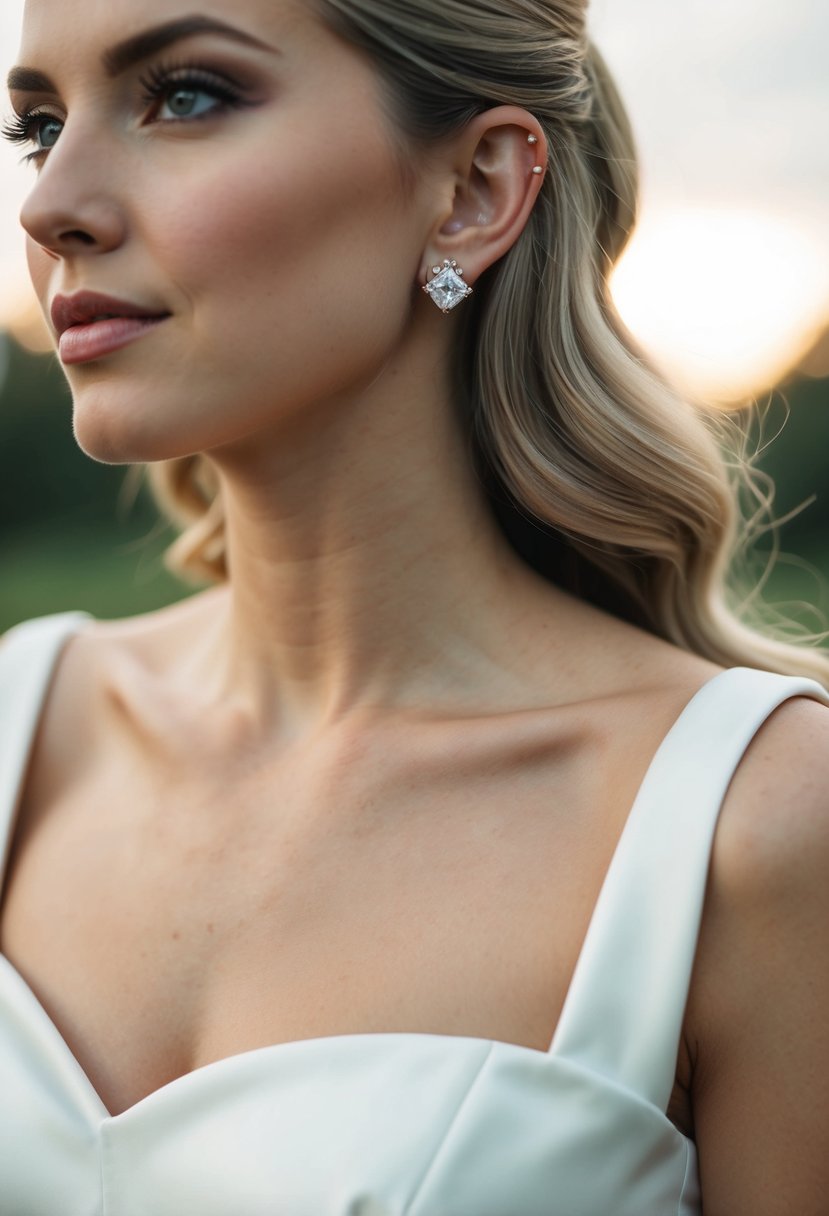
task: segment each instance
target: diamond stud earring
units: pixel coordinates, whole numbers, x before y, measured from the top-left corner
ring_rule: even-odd
[[[422,290],[426,292],[443,313],[447,313],[454,308],[464,299],[472,293],[472,289],[462,278],[464,272],[454,260],[444,259],[442,266],[436,265],[431,267],[434,277],[423,286]]]

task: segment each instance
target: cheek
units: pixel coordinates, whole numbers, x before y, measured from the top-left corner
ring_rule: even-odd
[[[352,377],[370,374],[400,334],[409,313],[421,251],[417,224],[405,209],[391,156],[344,155],[337,163],[313,164],[304,152],[284,159],[295,171],[251,171],[243,164],[192,191],[199,207],[178,208],[155,226],[172,238],[158,254],[187,303],[196,343],[218,385],[232,375],[237,391],[244,384],[255,396],[272,395],[276,384],[283,402],[333,391]]]
[[[165,246],[161,255],[185,290],[197,297],[211,295],[217,284],[259,286],[268,283],[268,297],[275,306],[327,284],[340,283],[363,271],[372,272],[384,258],[391,261],[408,240],[400,188],[390,178],[389,161],[340,151],[337,161],[313,162],[304,148],[279,156],[280,167],[258,166],[253,158],[224,166],[222,173],[177,192],[177,200],[164,215],[164,206],[153,208],[153,226]]]

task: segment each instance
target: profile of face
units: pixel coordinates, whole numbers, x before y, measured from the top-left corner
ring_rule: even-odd
[[[27,0],[22,45],[12,95],[21,141],[27,141],[34,178],[22,215],[33,283],[56,340],[72,316],[64,301],[86,299],[86,309],[102,317],[125,305],[144,316],[97,326],[99,345],[63,339],[62,357],[74,398],[76,438],[91,456],[115,462],[168,458],[232,445],[299,417],[310,402],[334,401],[377,376],[405,331],[435,207],[427,174],[408,182],[377,73],[363,55],[332,33],[302,0],[201,0],[196,13],[190,0],[72,0]]]

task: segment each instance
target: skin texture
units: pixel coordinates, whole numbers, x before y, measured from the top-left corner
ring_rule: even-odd
[[[99,59],[115,42],[193,11],[183,0],[29,1],[19,62],[53,77],[56,93],[15,94],[17,109],[35,106],[58,121],[59,139],[40,160],[23,215],[33,279],[46,313],[56,292],[100,291],[172,314],[163,325],[112,356],[68,368],[78,442],[95,459],[119,463],[208,452],[221,480],[228,521],[231,585],[145,619],[98,625],[66,649],[50,695],[21,806],[2,920],[3,947],[40,996],[113,1112],[199,1064],[273,1041],[363,1030],[425,1030],[548,1046],[602,877],[639,782],[657,745],[688,699],[717,668],[573,600],[537,578],[506,547],[488,514],[453,415],[447,368],[455,327],[419,290],[431,263],[456,257],[472,285],[519,235],[536,198],[547,150],[534,117],[512,106],[494,109],[405,169],[372,66],[313,19],[308,6],[272,0],[200,3],[198,13],[235,23],[262,46],[202,33],[110,79]],[[826,960],[829,744],[826,710],[802,700],[777,710],[749,750],[724,803],[671,1114],[699,1142],[706,1216],[816,1216],[825,1209],[829,1049],[824,1028],[829,986]],[[244,105],[218,108],[208,92],[190,99],[201,117],[173,120],[170,97],[147,101],[142,75],[185,65],[238,79]]]

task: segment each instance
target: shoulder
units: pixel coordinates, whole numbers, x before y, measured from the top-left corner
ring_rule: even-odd
[[[714,953],[712,925],[720,942],[739,939],[747,950],[760,951],[769,960],[776,941],[782,942],[787,915],[795,920],[809,901],[824,902],[829,910],[829,883],[825,882],[829,863],[829,706],[804,694],[786,699],[772,711],[755,734],[737,766],[723,802],[712,851],[702,946]],[[769,936],[769,916],[776,915],[781,933]],[[739,959],[735,959],[729,975],[740,979]],[[728,975],[717,978],[728,987]]]
[[[97,618],[85,610],[68,610],[24,620],[8,628],[0,637],[0,659],[34,650],[54,650],[60,659],[60,668],[91,664],[104,668],[115,659],[132,657],[151,666],[162,663],[167,653],[177,651],[184,640],[198,634],[200,625],[215,617],[217,591],[210,590],[154,611],[132,617],[108,620]]]
[[[829,945],[829,707],[808,696],[795,696],[781,703],[760,727],[739,763],[723,803],[712,852],[707,911],[723,942],[739,943],[742,957],[785,969],[792,966],[794,957],[812,946]],[[721,984],[740,983],[744,979],[738,959],[729,963],[729,975],[720,977]]]
[[[7,628],[0,636],[0,655],[28,644],[42,643],[48,638],[68,635],[84,626],[92,623],[93,619],[87,612],[79,611],[64,611],[23,620]]]
[[[25,696],[28,703],[31,698],[39,699],[52,679],[59,660],[71,639],[90,625],[92,619],[84,612],[64,612],[25,620],[9,628],[0,638],[0,697],[13,708],[18,697]]]
[[[796,696],[777,707],[758,731],[739,764],[723,804],[713,849],[703,922],[686,1025],[694,1068],[692,1095],[706,1206],[716,1211],[750,1210],[760,1216],[782,1212],[781,1195],[786,1195],[786,1211],[819,1211],[829,1179],[829,1040],[825,1029],[829,998],[829,707],[807,696]]]
[[[815,866],[829,860],[829,706],[804,694],[788,698],[773,711],[758,730],[736,770],[723,806],[713,857],[712,876],[742,902],[787,889],[802,894],[805,877]]]
[[[112,725],[120,716],[120,707],[147,688],[156,673],[164,671],[200,630],[196,618],[208,619],[216,604],[201,605],[197,596],[153,613],[117,620],[99,620],[82,611],[63,612],[26,620],[10,628],[0,640],[0,706],[15,711],[21,693],[25,693],[37,726],[34,741],[38,772],[48,771],[64,784],[98,762],[110,742]]]

